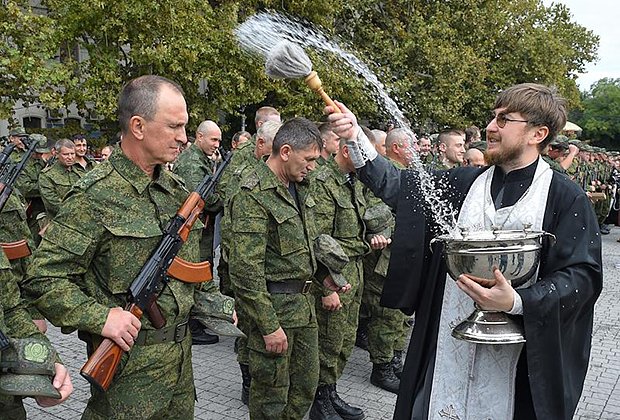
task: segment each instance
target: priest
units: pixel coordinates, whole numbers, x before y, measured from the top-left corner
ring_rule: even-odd
[[[403,372],[394,420],[491,418],[496,419],[572,419],[581,394],[589,360],[594,305],[602,289],[601,240],[595,215],[584,192],[563,174],[553,171],[540,157],[541,152],[563,127],[566,120],[566,103],[553,88],[527,82],[509,88],[498,94],[486,129],[488,168],[462,167],[430,174],[431,188],[421,189],[420,179],[428,176],[415,170],[398,170],[377,154],[360,129],[355,116],[343,104],[337,103],[340,113],[326,107],[334,133],[349,140],[349,147],[361,180],[397,212],[388,276],[382,295],[382,304],[417,316]],[[429,244],[446,223],[437,216],[454,212],[458,225],[474,229],[489,229],[498,225],[503,229],[521,229],[525,226],[555,234],[556,244],[545,240],[536,274],[524,285],[514,289],[497,269],[493,279],[474,279],[462,274],[456,282],[448,277],[440,243]],[[452,338],[450,329],[473,308],[473,301],[486,310],[502,311],[523,318],[526,344],[496,345],[474,344]],[[432,190],[441,196],[441,208],[430,208],[423,196]]]

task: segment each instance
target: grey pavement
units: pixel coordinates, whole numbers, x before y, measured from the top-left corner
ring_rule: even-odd
[[[620,243],[615,241],[620,237],[620,228],[613,228],[610,235],[603,236],[604,288],[596,307],[590,365],[581,400],[574,420],[598,419],[613,420],[620,418]],[[241,378],[233,349],[234,339],[222,338],[217,345],[193,346],[193,360],[197,399],[194,418],[204,420],[248,419],[248,410],[240,401]],[[79,370],[85,361],[85,347],[77,338],[76,334],[62,335],[58,329],[51,327],[48,334],[58,349],[72,376],[75,390],[69,400],[60,406],[44,409],[40,408],[30,399],[26,400],[28,418],[40,420],[55,419],[79,419],[89,397],[88,383],[79,375]],[[369,381],[371,366],[366,352],[356,347],[341,379],[338,384],[339,393],[350,403],[364,408],[368,420],[391,419],[396,398],[395,395],[371,385]]]

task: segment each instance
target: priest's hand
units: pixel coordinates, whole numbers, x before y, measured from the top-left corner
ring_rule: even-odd
[[[507,312],[513,308],[514,302],[514,289],[506,279],[498,268],[494,268],[494,280],[473,278],[463,274],[458,277],[457,282],[457,286],[476,302],[481,309],[488,310]]]
[[[357,122],[356,116],[343,104],[337,101],[334,101],[339,108],[339,110],[334,110],[332,106],[325,107],[324,112],[328,115],[327,119],[333,132],[341,138],[349,140],[356,140],[360,128]],[[340,111],[337,113],[334,111]]]

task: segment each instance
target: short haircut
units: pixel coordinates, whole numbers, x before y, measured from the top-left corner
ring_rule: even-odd
[[[252,137],[252,136],[249,132],[245,131],[239,131],[235,133],[232,138],[232,143],[235,143],[239,141],[241,137],[247,137],[248,139]]]
[[[257,138],[259,137],[264,139],[266,143],[271,145],[279,129],[283,124],[275,121],[266,121],[258,128],[257,133]]]
[[[217,124],[213,121],[209,120],[205,120],[200,123],[196,130],[197,134],[199,132],[205,134],[209,131],[209,128],[216,127],[217,127]]]
[[[330,132],[334,132],[333,131],[329,122],[322,122],[318,127],[319,133],[320,131],[321,138],[325,138]]]
[[[463,137],[465,133],[461,130],[455,129],[447,129],[440,132],[437,140],[438,144],[447,144],[448,140],[453,136],[458,136]]]
[[[468,142],[472,142],[474,138],[479,137],[481,136],[480,129],[476,126],[471,126],[466,128],[464,132],[465,134],[465,141]]]
[[[370,130],[373,134],[372,140],[369,136],[369,139],[373,145],[376,144],[377,141],[379,136],[383,136],[386,137],[387,135],[387,133],[385,131],[377,129]]]
[[[73,149],[75,148],[75,144],[70,140],[65,138],[57,141],[54,146],[57,151],[60,152],[61,147],[70,148],[68,149]]]
[[[504,113],[519,113],[527,120],[529,125],[534,126],[546,126],[549,131],[547,136],[538,146],[539,150],[543,150],[556,136],[565,126],[567,117],[567,104],[565,99],[560,96],[555,87],[548,87],[543,85],[531,83],[525,83],[513,86],[503,91],[497,97],[493,109],[498,109],[505,108]]]
[[[129,121],[134,116],[140,116],[148,120],[152,120],[157,111],[157,102],[161,87],[166,85],[177,91],[183,96],[184,93],[180,85],[164,77],[153,75],[145,75],[134,79],[128,82],[123,88],[119,97],[118,106],[118,114],[120,127],[122,133],[127,133],[129,129]]]
[[[322,150],[322,141],[319,130],[315,124],[309,120],[301,117],[296,117],[285,122],[279,129],[274,139],[272,147],[272,154],[276,154],[280,152],[281,147],[287,144],[294,150],[307,150],[313,146],[317,146],[319,151]]]
[[[416,141],[416,137],[411,130],[404,128],[395,128],[387,133],[385,144],[386,149],[391,149],[393,144],[397,144],[401,146],[405,145],[410,146]]]
[[[265,106],[260,108],[256,111],[255,118],[255,125],[258,126],[258,123],[267,121],[269,116],[275,115],[280,116],[280,114],[278,110],[272,107],[268,106]]]

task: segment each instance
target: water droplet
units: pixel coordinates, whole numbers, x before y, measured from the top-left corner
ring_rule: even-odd
[[[578,215],[578,213],[574,213],[574,216],[577,217]]]
[[[550,289],[554,291],[556,290],[556,288],[555,284],[552,283],[550,286]]]
[[[574,235],[573,239],[576,240],[577,239]]]
[[[582,230],[586,230],[586,227],[584,226],[583,225]]]

